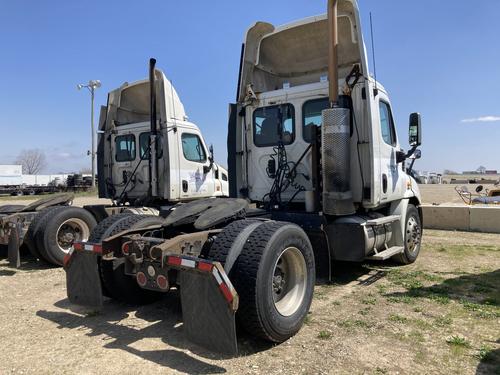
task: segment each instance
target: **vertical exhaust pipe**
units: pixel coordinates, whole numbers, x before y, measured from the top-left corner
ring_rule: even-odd
[[[157,122],[156,95],[155,72],[156,59],[151,58],[149,64],[149,73],[150,95],[150,141],[149,164],[149,197],[152,198],[157,197],[158,192],[157,191]]]
[[[329,87],[329,93],[330,107],[332,107],[338,103],[338,93],[339,89],[338,82],[338,29],[337,14],[338,16],[337,7],[337,0],[328,0],[328,12],[327,10],[328,18],[329,44],[329,63],[328,67]]]
[[[330,108],[322,111],[322,147],[321,154],[322,160],[323,190],[322,198],[323,213],[330,215],[349,215],[355,213],[355,208],[353,203],[352,192],[350,188],[350,109],[339,106],[338,63],[338,25],[337,14],[338,0],[328,0],[329,57],[328,75],[329,73],[329,94]]]

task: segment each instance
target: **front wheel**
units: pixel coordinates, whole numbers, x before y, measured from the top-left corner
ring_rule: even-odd
[[[249,333],[273,342],[283,342],[299,331],[308,312],[312,301],[315,278],[314,256],[311,244],[305,232],[295,224],[271,221],[258,226],[250,235],[234,267],[234,285],[240,297],[240,305],[237,317],[239,322]]]
[[[404,237],[404,250],[401,254],[397,254],[394,258],[395,261],[402,264],[410,264],[416,261],[420,251],[422,236],[422,228],[420,216],[417,208],[413,205],[409,203],[406,214]]]

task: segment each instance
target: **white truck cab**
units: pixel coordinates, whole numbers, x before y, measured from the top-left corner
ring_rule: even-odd
[[[270,160],[276,159],[276,147],[281,139],[285,147],[288,163],[295,168],[293,186],[282,192],[282,200],[287,201],[293,197],[292,203],[305,203],[307,192],[316,189],[313,185],[313,153],[307,149],[312,141],[311,127],[320,128],[322,111],[330,107],[328,73],[328,34],[327,15],[304,19],[279,28],[259,21],[247,31],[238,95],[238,112],[235,138],[236,146],[231,156],[235,166],[233,194],[265,204],[274,181],[273,173],[269,173]],[[417,184],[405,171],[405,165],[388,94],[384,87],[368,75],[368,64],[355,1],[339,1],[338,23],[339,27],[339,81],[339,95],[348,93],[351,114],[349,175],[353,201],[360,207],[371,209],[406,198],[413,197],[420,202]],[[350,85],[345,81],[351,79]]]
[[[167,202],[176,202],[216,196],[228,196],[228,174],[226,170],[214,162],[211,150],[206,144],[198,127],[188,120],[184,107],[174,87],[161,71],[155,69],[156,112],[156,161],[157,177],[154,182],[156,193],[155,199]],[[98,155],[99,189],[100,196],[123,202],[143,202],[151,188],[149,155],[152,147],[151,138],[150,105],[150,84],[148,79],[130,83],[125,83],[119,88],[109,93],[107,106],[101,107],[100,128]]]

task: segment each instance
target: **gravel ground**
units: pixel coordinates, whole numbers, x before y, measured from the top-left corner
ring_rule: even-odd
[[[211,374],[217,373],[244,374],[492,374],[500,372],[500,235],[436,231],[428,230],[426,234],[421,255],[413,266],[397,267],[384,263],[369,263],[361,265],[336,264],[334,284],[317,286],[313,303],[305,325],[297,335],[281,345],[272,345],[254,340],[244,334],[239,335],[240,355],[234,358],[221,357],[190,343],[184,337],[179,299],[174,291],[160,302],[138,308],[128,307],[107,299],[101,312],[71,306],[66,297],[64,270],[60,268],[51,268],[26,259],[20,270],[8,269],[6,260],[0,260],[0,344],[0,374],[19,373],[51,374],[55,373],[108,374],[162,373]]]

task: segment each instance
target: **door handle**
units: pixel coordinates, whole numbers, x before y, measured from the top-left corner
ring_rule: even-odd
[[[188,182],[186,180],[182,180],[182,189],[184,193],[187,193],[188,191]]]
[[[387,175],[385,174],[382,175],[383,192],[384,194],[387,193],[388,182]]]

